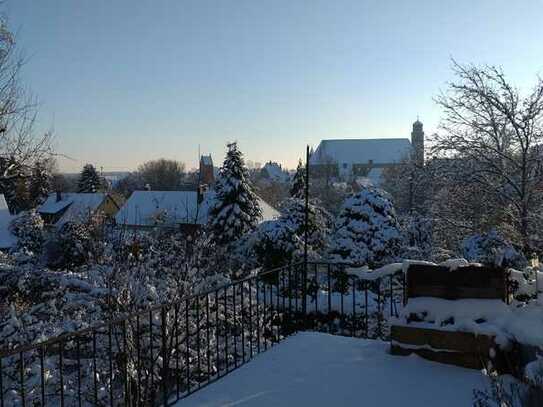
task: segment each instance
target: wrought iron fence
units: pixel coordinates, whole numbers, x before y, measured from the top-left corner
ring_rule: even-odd
[[[169,405],[229,373],[298,330],[316,330],[335,334],[386,339],[388,335],[386,318],[398,314],[398,306],[403,300],[403,277],[393,276],[372,280],[363,280],[345,272],[345,265],[318,263],[299,263],[261,273],[169,304],[164,304],[86,329],[62,335],[40,343],[16,348],[0,355],[0,406],[138,406]]]

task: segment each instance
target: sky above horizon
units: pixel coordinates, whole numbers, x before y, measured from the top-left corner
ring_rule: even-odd
[[[237,140],[247,159],[256,162],[277,161],[291,169],[304,154],[306,144],[316,146],[321,139],[351,138],[409,137],[412,123],[419,115],[427,135],[438,129],[440,111],[432,100],[451,78],[451,57],[462,63],[501,65],[513,84],[528,90],[543,69],[543,2],[489,0],[393,1],[295,1],[272,1],[54,0],[8,0],[5,5],[7,17],[28,60],[23,72],[23,81],[40,100],[39,131],[54,128],[56,151],[72,158],[58,160],[61,171],[78,172],[87,161],[107,171],[128,171],[149,160],[163,157],[186,162],[187,168],[196,167],[199,145],[202,153],[211,153],[217,165],[223,160],[226,142]]]

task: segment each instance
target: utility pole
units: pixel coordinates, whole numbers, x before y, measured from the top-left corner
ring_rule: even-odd
[[[305,217],[304,240],[304,259],[303,286],[303,291],[302,289],[303,296],[302,303],[304,316],[307,310],[307,297],[306,293],[307,285],[308,263],[308,252],[309,222],[309,169],[310,149],[308,144],[306,147],[306,156],[305,197]]]

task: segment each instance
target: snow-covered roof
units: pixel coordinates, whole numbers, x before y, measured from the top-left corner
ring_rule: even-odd
[[[37,209],[39,213],[44,214],[53,215],[65,210],[65,212],[60,219],[56,222],[56,226],[61,226],[70,221],[81,221],[87,218],[91,212],[95,212],[107,197],[107,193],[62,193],[58,201],[56,192],[48,195],[48,199]]]
[[[331,161],[340,164],[367,164],[370,160],[375,164],[388,164],[398,162],[407,157],[411,150],[411,144],[408,138],[391,138],[387,139],[350,139],[322,140],[314,153],[310,159],[310,164],[325,164]]]
[[[10,212],[6,201],[3,194],[0,194],[0,249],[5,249],[13,247],[17,241],[16,237],[12,235],[9,229],[10,224],[14,217]]]
[[[134,191],[116,215],[116,222],[121,225],[152,226],[159,224],[171,225],[183,223],[202,223],[197,217],[201,218],[198,212],[197,197],[197,191]]]
[[[172,226],[178,224],[197,224],[202,225],[207,223],[209,212],[215,201],[215,194],[212,190],[205,193],[201,205],[197,204],[198,196],[196,191],[135,191],[125,203],[116,216],[116,221],[118,225],[139,226],[150,226],[161,225]],[[263,220],[269,220],[274,219],[279,216],[279,212],[264,201],[258,196],[259,203],[262,210]]]
[[[283,170],[281,166],[278,163],[269,161],[271,162],[266,163],[262,169],[263,172],[265,170],[268,176],[271,180],[282,182],[287,182],[290,178],[288,172]]]

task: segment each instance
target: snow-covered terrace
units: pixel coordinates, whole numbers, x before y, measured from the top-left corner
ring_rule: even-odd
[[[301,332],[289,338],[223,378],[177,403],[176,407],[242,406],[247,407],[305,406],[320,407],[338,406],[345,407],[376,406],[392,407],[447,406],[471,406],[473,389],[485,386],[484,376],[477,371],[431,362],[413,355],[408,357],[393,356],[388,353],[389,344],[385,342],[317,333]]]

